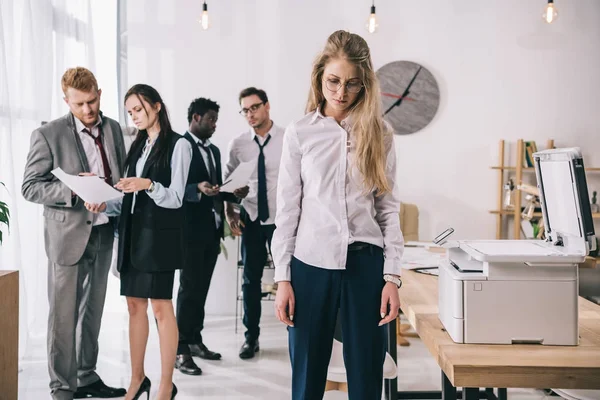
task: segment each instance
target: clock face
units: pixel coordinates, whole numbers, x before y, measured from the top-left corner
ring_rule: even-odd
[[[376,72],[381,88],[384,119],[391,124],[396,134],[401,135],[412,134],[426,127],[434,117],[439,107],[439,87],[434,77],[429,70],[419,64],[408,61],[394,61],[383,66]]]

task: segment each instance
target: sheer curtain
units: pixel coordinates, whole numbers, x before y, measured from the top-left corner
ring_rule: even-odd
[[[32,340],[43,338],[46,333],[48,307],[47,298],[47,260],[44,248],[42,206],[26,202],[20,193],[24,167],[28,151],[31,132],[42,123],[65,114],[68,110],[62,99],[60,79],[64,71],[69,67],[80,65],[95,71],[94,44],[90,0],[22,0],[22,1],[0,1],[0,180],[6,184],[7,191],[0,189],[0,197],[8,203],[11,213],[11,227],[9,232],[5,231],[4,242],[0,247],[0,269],[18,270],[20,277],[20,338],[19,353],[21,358],[25,355]]]

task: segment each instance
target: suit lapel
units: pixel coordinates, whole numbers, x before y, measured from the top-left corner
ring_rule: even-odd
[[[120,172],[119,164],[120,166],[122,161],[118,159],[118,155],[116,151],[114,133],[111,127],[109,122],[103,118],[102,120],[103,122],[101,127],[103,136],[105,150],[107,153],[109,161],[113,183],[115,183],[115,179],[118,179]]]
[[[82,144],[81,140],[77,131],[75,122],[74,118],[75,118],[73,114],[69,112],[69,118],[67,118],[67,122],[71,131],[71,134],[75,142],[79,159],[81,163],[82,169],[85,172],[90,172],[90,170],[86,154]]]
[[[222,185],[222,177],[221,166],[220,153],[217,147],[216,146],[211,144],[210,147],[212,153],[214,158],[215,164],[215,168],[217,176],[217,181],[218,185]]]
[[[144,178],[147,177],[148,172],[150,167],[155,163],[154,154],[156,153],[159,143],[160,139],[162,138],[158,137],[153,145],[150,153],[147,158],[143,168],[142,173],[140,177]],[[141,157],[141,152],[140,155]]]
[[[186,132],[185,136],[188,141],[192,144],[193,153],[193,157],[194,157],[198,160],[198,164],[200,165],[202,170],[202,174],[207,177],[208,177],[207,180],[210,180],[210,175],[208,165],[205,164],[204,158],[199,147],[199,146],[189,132]]]

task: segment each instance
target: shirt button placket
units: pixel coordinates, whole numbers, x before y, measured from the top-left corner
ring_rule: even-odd
[[[341,231],[340,254],[340,268],[345,269],[347,258],[348,238],[349,234],[348,229],[347,213],[346,192],[347,145],[348,135],[345,129],[342,129],[342,132],[340,144],[340,154],[339,177],[339,195],[340,201],[341,223],[342,233]],[[345,121],[341,123],[345,126]]]

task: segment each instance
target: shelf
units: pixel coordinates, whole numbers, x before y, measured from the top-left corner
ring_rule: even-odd
[[[499,166],[492,166],[491,169],[498,170],[511,170],[516,171],[516,167],[512,166],[503,166],[505,167]],[[522,171],[535,171],[535,168],[533,167],[524,167],[523,166]]]
[[[512,166],[492,166],[491,169],[498,170],[503,170],[516,171],[516,167]],[[586,166],[585,171],[590,172],[600,172],[600,167],[587,167]],[[531,171],[531,172],[535,171],[535,167],[524,167],[523,166],[522,171]]]
[[[514,215],[515,211],[516,210],[491,210],[489,211],[491,214],[510,215]],[[595,219],[600,219],[600,213],[592,213],[592,218]],[[534,212],[532,217],[542,217],[542,213],[540,212]]]

